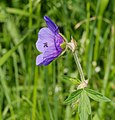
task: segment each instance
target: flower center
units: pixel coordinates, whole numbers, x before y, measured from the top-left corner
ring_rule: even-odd
[[[44,47],[48,47],[48,46],[47,42],[42,44],[44,44]]]

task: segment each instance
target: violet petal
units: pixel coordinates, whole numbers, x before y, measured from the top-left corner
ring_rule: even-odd
[[[44,20],[45,20],[48,27],[54,34],[59,32],[58,26],[47,16],[44,16]]]
[[[48,48],[47,49],[43,54],[44,62],[43,63],[44,65],[48,65],[49,63],[59,56],[62,51],[61,49],[61,51],[57,51],[55,47],[56,46],[51,46]]]
[[[43,64],[43,54],[41,54],[37,56],[36,59],[36,65],[38,65],[39,66]]]
[[[43,28],[39,31],[38,35],[38,39],[36,43],[36,48],[37,46],[38,51],[43,52],[45,51],[47,47],[48,47],[52,45],[54,45],[54,40],[55,36],[51,31],[49,28]],[[47,44],[46,48],[45,46],[45,44]]]

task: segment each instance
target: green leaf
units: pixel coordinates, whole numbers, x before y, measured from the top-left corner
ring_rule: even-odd
[[[99,14],[102,15],[104,12],[109,2],[109,0],[101,0],[100,3],[100,10]]]
[[[87,95],[85,90],[83,90],[81,94],[81,96],[79,100],[78,111],[80,118],[80,120],[87,120],[89,115],[91,114],[91,107],[89,97]]]
[[[85,90],[87,91],[89,97],[94,100],[96,101],[103,102],[110,102],[111,100],[100,93],[94,90],[86,88]]]
[[[67,81],[72,82],[70,83],[74,85],[78,85],[82,82],[77,78],[73,78],[69,76],[63,76],[63,80],[66,80],[67,83]]]
[[[79,98],[79,96],[83,89],[78,89],[80,90],[77,90],[71,93],[68,97],[64,102],[65,103],[70,103],[78,98]]]
[[[79,85],[81,81],[79,79],[73,78],[69,78],[70,82],[75,85]]]
[[[63,79],[68,80],[73,84],[75,85],[79,85],[81,82],[79,79],[70,77],[68,76],[63,76]]]

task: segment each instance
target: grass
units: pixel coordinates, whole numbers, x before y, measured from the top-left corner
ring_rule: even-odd
[[[87,0],[82,1],[80,0],[52,0],[24,0],[26,1],[15,0],[9,1],[5,0],[1,0],[0,3],[0,69],[0,120],[79,120],[77,110],[77,105],[73,106],[76,108],[71,108],[71,105],[65,105],[64,100],[66,99],[70,92],[77,88],[76,86],[70,83],[69,79],[65,79],[65,77],[80,78],[77,70],[75,64],[74,59],[70,51],[68,51],[62,56],[58,58],[49,65],[45,67],[43,66],[39,67],[35,65],[36,56],[39,54],[35,46],[38,37],[38,33],[39,29],[45,26],[45,22],[42,17],[47,14],[59,27],[62,34],[70,41],[71,35],[77,41],[78,51],[78,55],[85,74],[85,78],[89,80],[88,87],[95,90],[100,91],[106,96],[113,101],[109,103],[99,103],[91,100],[92,112],[92,120],[115,120],[114,110],[115,112],[115,14],[115,1],[105,0],[93,0],[95,1]]]

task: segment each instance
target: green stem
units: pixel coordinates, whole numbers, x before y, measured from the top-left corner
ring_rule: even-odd
[[[35,77],[34,75],[35,79],[34,77],[34,83],[33,96],[33,103],[32,116],[32,120],[35,120],[36,118],[36,111],[37,97],[37,86],[38,72],[38,67],[35,67]]]
[[[73,51],[74,58],[79,72],[80,73],[81,81],[85,81],[85,79],[82,68],[77,55],[77,51],[76,49],[74,53]]]

